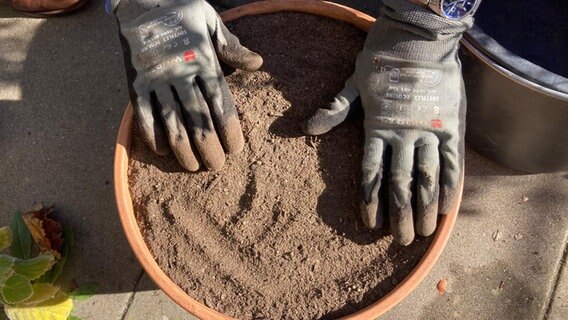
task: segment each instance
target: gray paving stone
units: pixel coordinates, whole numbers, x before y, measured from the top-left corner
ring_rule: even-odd
[[[466,178],[464,195],[457,223],[449,242],[435,267],[422,284],[406,299],[387,314],[384,319],[539,319],[544,316],[559,265],[568,226],[568,181],[566,173],[529,175],[517,173],[495,165],[468,149],[466,160]],[[448,290],[443,296],[438,293],[436,285],[441,278],[448,278]]]
[[[160,290],[158,290],[156,286],[145,273],[138,286],[124,319],[127,320],[137,320],[141,319],[150,320],[196,320],[197,318],[188,313],[167,296]]]
[[[35,202],[42,201],[46,204],[56,204],[65,223],[72,226],[75,234],[75,245],[63,279],[66,283],[75,280],[79,283],[94,282],[100,286],[99,294],[86,302],[78,302],[76,314],[86,319],[119,319],[141,271],[132,254],[123,234],[117,215],[112,185],[113,154],[117,130],[127,99],[122,59],[113,18],[104,13],[102,1],[91,1],[85,10],[72,15],[45,20],[24,18],[4,4],[0,4],[0,192],[1,221],[4,225],[15,211],[28,208]]]
[[[87,320],[90,319],[96,320],[111,319],[123,319],[122,316],[132,294],[131,292],[123,292],[125,293],[98,294],[86,300],[74,302],[74,308],[72,314],[77,316],[81,319]],[[141,320],[148,319],[146,318],[138,318]]]

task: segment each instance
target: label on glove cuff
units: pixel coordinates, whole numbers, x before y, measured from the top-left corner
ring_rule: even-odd
[[[205,45],[208,41],[208,31],[204,16],[191,16],[187,13],[191,11],[189,5],[185,6],[173,6],[168,9],[158,10],[153,10],[122,26],[122,32],[130,45],[132,64],[140,76],[144,76],[147,80],[158,79],[166,76],[170,77],[183,76],[187,74],[189,69],[198,67],[189,65],[212,50]]]
[[[447,126],[455,127],[457,125],[461,92],[461,78],[459,66],[457,62],[444,63],[407,61],[383,56],[375,56],[359,59],[366,62],[370,61],[372,68],[363,68],[368,71],[358,79],[370,84],[372,94],[368,95],[362,94],[363,103],[365,107],[366,121],[373,126],[378,126],[382,129],[420,129],[434,131],[445,131]]]

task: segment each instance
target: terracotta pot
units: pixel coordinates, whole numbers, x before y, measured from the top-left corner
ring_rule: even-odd
[[[131,246],[138,260],[151,279],[172,299],[183,308],[192,314],[203,319],[232,319],[200,303],[191,297],[168,277],[159,267],[145,243],[136,220],[128,185],[128,169],[130,145],[132,140],[133,108],[129,103],[122,120],[117,141],[114,166],[114,181],[115,193],[119,214],[124,231]],[[343,319],[372,319],[383,314],[402,300],[423,280],[436,262],[448,240],[455,222],[461,198],[461,196],[451,213],[441,218],[431,246],[410,274],[388,294],[378,301],[367,307]],[[224,12],[220,15],[226,23],[244,16],[285,11],[292,11],[308,13],[346,21],[367,32],[375,19],[356,10],[335,3],[307,0],[270,0],[244,5]]]

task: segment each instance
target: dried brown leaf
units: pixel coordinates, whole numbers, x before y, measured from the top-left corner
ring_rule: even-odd
[[[39,247],[41,252],[51,252],[57,259],[61,259],[61,248],[63,243],[62,232],[62,228],[60,223],[47,216],[53,212],[54,206],[48,207],[38,206],[40,207],[35,207],[30,211],[23,214],[23,218],[26,225],[32,236],[32,237]]]

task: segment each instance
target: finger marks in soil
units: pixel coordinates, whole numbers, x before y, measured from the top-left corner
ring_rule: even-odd
[[[232,283],[245,283],[251,288],[268,296],[270,292],[264,292],[266,288],[259,284],[266,281],[270,278],[252,262],[247,260],[244,256],[236,254],[239,248],[234,246],[227,245],[227,242],[222,239],[225,236],[208,223],[202,221],[200,224],[188,224],[184,233],[185,240],[194,245],[191,247],[199,247],[202,252],[202,258],[210,261],[207,265],[214,265],[218,269],[217,273],[219,277],[232,279]]]

